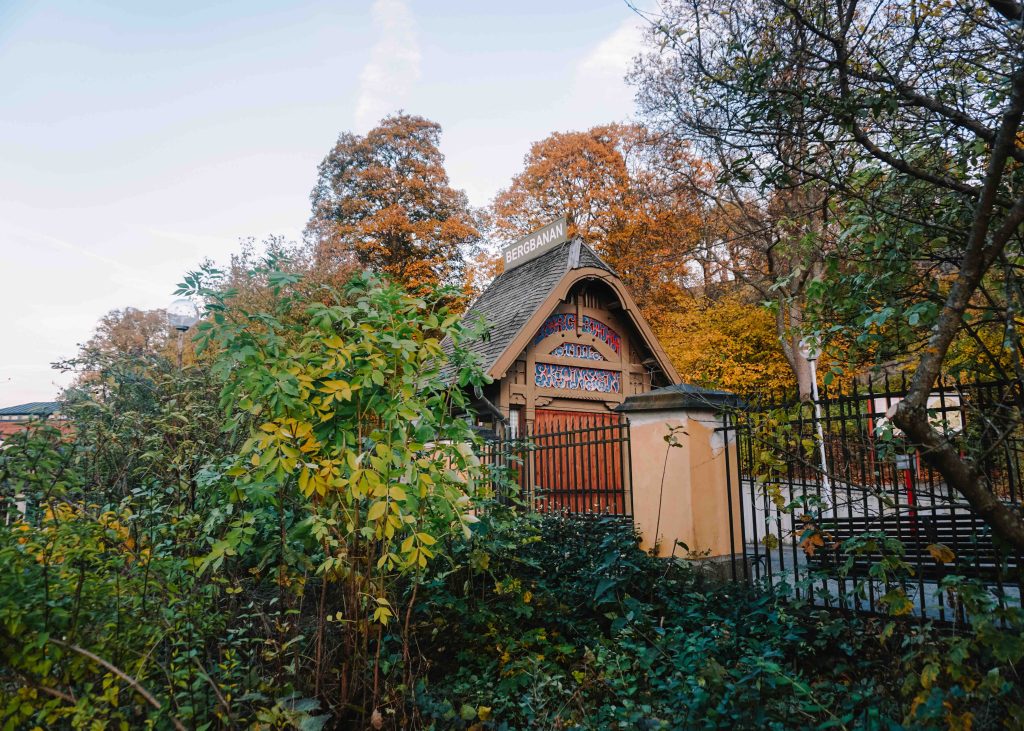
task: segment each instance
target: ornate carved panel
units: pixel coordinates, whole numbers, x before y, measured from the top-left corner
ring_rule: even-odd
[[[580,319],[580,330],[595,337],[604,342],[617,353],[621,353],[622,343],[621,336],[613,329],[603,322],[587,315],[583,315]],[[542,324],[532,342],[535,345],[551,335],[563,332],[576,330],[576,313],[558,313],[551,316]]]
[[[600,361],[607,360],[594,347],[590,345],[571,342],[566,342],[551,351],[550,355],[571,358]]]
[[[621,393],[621,376],[620,372],[601,369],[541,363],[536,363],[534,380],[537,387],[608,393]]]

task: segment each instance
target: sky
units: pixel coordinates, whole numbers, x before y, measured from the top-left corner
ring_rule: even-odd
[[[105,312],[119,308],[153,309],[168,306],[181,276],[207,258],[225,263],[244,239],[281,235],[298,241],[309,214],[309,197],[319,164],[342,131],[366,132],[381,118],[399,109],[430,118],[443,126],[442,150],[453,186],[465,190],[472,205],[483,206],[519,171],[530,144],[551,134],[631,118],[634,94],[623,79],[641,42],[641,21],[623,0],[475,0],[305,0],[301,2],[108,0],[0,1],[0,328],[0,407],[55,398],[71,378],[50,368],[54,361],[73,356]]]

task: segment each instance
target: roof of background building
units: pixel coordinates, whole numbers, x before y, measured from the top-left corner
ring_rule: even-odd
[[[0,408],[0,416],[49,416],[59,411],[59,403],[54,401],[48,401],[46,402],[32,402],[8,407]]]
[[[723,407],[741,405],[741,399],[733,393],[682,383],[667,386],[627,398],[624,402],[615,408],[616,411],[629,412],[667,409],[694,408],[712,409],[716,410]]]
[[[466,343],[466,349],[478,357],[481,367],[487,372],[491,368],[567,272],[573,269],[592,267],[615,273],[588,245],[577,239],[560,245],[538,257],[499,275],[468,310],[462,321],[469,323],[484,319],[488,329],[488,336]],[[577,261],[571,261],[573,245],[579,244]]]

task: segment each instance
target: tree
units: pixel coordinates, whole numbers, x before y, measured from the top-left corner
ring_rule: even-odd
[[[364,136],[344,132],[319,167],[318,180],[311,194],[312,214],[306,229],[307,238],[315,245],[318,268],[356,265],[388,276],[412,288],[461,283],[465,250],[476,245],[480,237],[464,193],[450,187],[439,146],[441,126],[421,117],[399,113],[386,118]]]
[[[54,364],[55,368],[77,374],[71,389],[105,389],[114,371],[118,373],[113,378],[123,378],[129,369],[138,378],[147,378],[150,370],[177,362],[177,334],[169,324],[164,310],[142,310],[129,307],[110,311],[100,319],[91,338],[81,346],[77,355]],[[191,364],[195,357],[194,348],[187,337],[182,343],[183,364]]]
[[[688,175],[700,176],[704,167],[682,146],[671,148],[655,145],[648,131],[641,126],[610,124],[580,132],[556,133],[532,145],[523,168],[508,188],[499,192],[492,203],[494,227],[498,239],[508,242],[562,215],[569,217],[569,232],[592,244],[624,280],[647,315],[655,322],[660,315],[659,302],[677,287],[684,270],[684,263],[701,235],[702,220],[699,202],[679,183],[680,171],[666,177],[665,170],[685,170]],[[667,156],[672,156],[672,165],[665,164]]]
[[[637,86],[640,113],[664,145],[677,146],[687,144],[713,167],[714,175],[687,176],[686,180],[707,208],[708,231],[695,255],[706,269],[725,270],[773,304],[777,334],[804,399],[811,395],[811,368],[800,347],[808,288],[821,277],[823,257],[835,245],[828,220],[827,191],[800,166],[829,152],[826,146],[789,133],[790,127],[813,127],[817,122],[797,100],[790,100],[785,123],[777,115],[763,115],[750,106],[746,87],[738,81],[739,70],[755,62],[756,53],[770,57],[773,63],[760,65],[759,83],[769,88],[806,76],[812,60],[805,51],[806,37],[770,2],[740,2],[718,6],[698,1],[670,2],[662,8],[664,15],[654,18],[647,39],[648,51],[638,58],[630,80]]]
[[[100,319],[93,335],[84,347],[104,352],[125,355],[139,355],[169,352],[172,331],[164,310],[143,310],[130,307],[111,311]]]
[[[745,302],[738,292],[732,292],[715,299],[702,295],[695,297],[680,295],[666,316],[663,331],[658,335],[684,382],[746,394],[792,387],[793,375],[780,347],[772,314],[763,307]]]
[[[852,315],[847,321],[816,323],[819,337],[844,328],[868,339],[894,329],[902,340],[896,350],[912,353],[910,387],[891,417],[907,438],[1005,541],[1024,550],[1024,517],[996,496],[979,466],[992,446],[1008,438],[1020,424],[1022,382],[1020,328],[1024,168],[1021,124],[1024,105],[1024,6],[1010,0],[927,0],[907,4],[892,0],[805,0],[725,1],[690,0],[676,4],[654,32],[676,53],[694,62],[686,71],[701,76],[722,69],[738,126],[759,139],[753,120],[762,120],[769,136],[746,157],[732,158],[731,180],[743,174],[769,183],[789,178],[802,184],[795,191],[824,195],[842,228],[845,258],[829,257],[829,279],[818,287],[819,298],[834,305],[837,293],[847,295],[832,311]],[[1000,322],[1005,335],[998,353],[979,349],[990,361],[1012,363],[1014,380],[999,406],[998,433],[981,445],[944,433],[931,425],[926,402],[948,363],[952,345],[974,331],[976,322]],[[786,158],[765,147],[771,143],[814,152]],[[793,41],[785,55],[777,42],[779,28],[789,29]]]

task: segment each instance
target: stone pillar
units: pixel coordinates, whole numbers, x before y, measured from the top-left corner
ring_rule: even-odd
[[[628,399],[618,410],[629,416],[632,471],[633,517],[646,551],[657,545],[659,556],[726,559],[742,552],[739,482],[735,477],[737,467],[735,442],[731,435],[727,444],[722,410],[737,401],[733,395],[679,384]],[[674,446],[665,438],[673,438]]]

